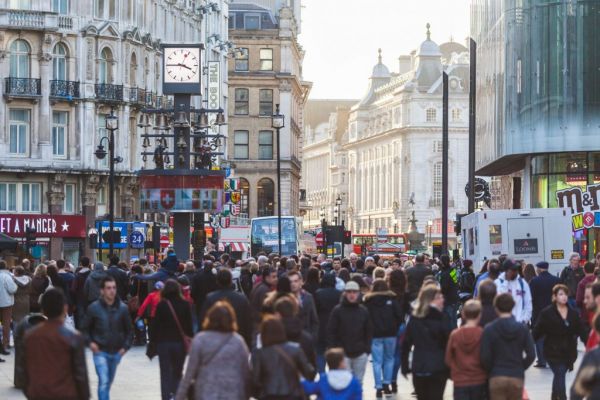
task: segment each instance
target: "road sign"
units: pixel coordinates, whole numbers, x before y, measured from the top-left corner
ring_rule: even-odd
[[[145,237],[143,233],[139,231],[133,231],[129,236],[129,243],[131,248],[143,248],[144,246]]]
[[[324,235],[322,231],[316,234],[315,239],[316,245],[320,247],[324,245]]]
[[[160,246],[164,248],[168,247],[170,243],[169,238],[168,236],[164,235],[160,237]]]

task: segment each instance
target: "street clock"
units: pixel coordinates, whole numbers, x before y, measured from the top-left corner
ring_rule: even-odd
[[[202,44],[162,44],[163,56],[163,94],[201,94],[201,79],[202,73],[201,56]]]

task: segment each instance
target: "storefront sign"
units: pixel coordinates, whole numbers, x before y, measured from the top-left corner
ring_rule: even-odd
[[[585,228],[600,227],[600,183],[593,185],[588,185],[585,192],[579,187],[573,187],[556,192],[556,196],[559,208],[567,208],[571,209],[573,213],[572,218],[572,223],[573,231],[579,231]]]
[[[515,255],[536,254],[539,252],[538,247],[538,239],[514,239],[514,251]]]
[[[223,182],[224,178],[220,176],[140,176],[140,196],[142,212],[216,212],[221,209],[223,200]]]
[[[220,108],[220,99],[221,95],[220,91],[221,87],[220,76],[220,61],[209,61],[208,64],[208,108],[214,110]]]
[[[564,258],[564,250],[551,250],[551,259],[554,260],[563,260]]]
[[[26,228],[32,228],[36,229],[35,237],[45,237],[82,238],[86,238],[86,224],[84,216],[69,215],[31,214],[0,214],[0,232],[15,238],[25,237]]]

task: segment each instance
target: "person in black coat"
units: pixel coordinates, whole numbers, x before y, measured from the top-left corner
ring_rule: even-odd
[[[216,276],[216,282],[218,290],[210,292],[203,303],[203,307],[200,313],[200,317],[199,321],[201,327],[205,315],[212,306],[219,301],[223,300],[227,301],[231,305],[235,312],[238,326],[238,332],[244,339],[250,349],[252,342],[252,314],[250,305],[247,297],[243,294],[235,291],[233,287],[232,274],[229,269],[224,268],[219,270]]]
[[[412,267],[406,269],[405,273],[406,273],[408,289],[408,299],[409,303],[415,300],[423,283],[424,278],[429,275],[433,275],[432,270],[424,264],[424,254],[418,254],[415,259],[416,264]]]
[[[450,258],[447,254],[440,257],[440,267],[439,280],[441,289],[444,299],[444,312],[448,314],[449,320],[453,329],[457,327],[457,323],[459,300],[458,271],[450,263]]]
[[[110,259],[110,264],[106,271],[106,273],[114,278],[117,284],[117,293],[121,301],[127,302],[127,295],[129,291],[129,279],[127,273],[118,266],[119,262],[119,258],[116,256],[112,256]]]
[[[536,269],[537,275],[530,283],[530,288],[532,299],[533,308],[532,311],[532,325],[534,327],[541,312],[541,311],[552,304],[552,291],[555,286],[560,283],[560,279],[557,277],[552,275],[548,272],[549,264],[544,261],[536,263]],[[544,338],[542,337],[535,343],[536,347],[537,361],[535,367],[541,368],[545,368],[547,364],[543,351]]]
[[[449,372],[445,362],[445,354],[446,346],[451,330],[447,314],[442,311],[444,307],[444,297],[437,285],[430,284],[424,286],[419,293],[412,317],[407,325],[402,351],[402,373],[405,377],[411,372],[414,387],[418,400],[442,400]],[[412,364],[409,366],[409,357],[411,350],[413,351]]]
[[[318,372],[321,374],[325,372],[325,352],[327,348],[327,326],[332,310],[339,304],[342,292],[336,289],[336,278],[335,273],[327,273],[323,275],[321,283],[321,288],[316,291],[314,297],[316,309],[319,321],[319,325],[318,336],[316,340],[317,364]]]
[[[534,339],[544,338],[544,355],[554,374],[551,399],[556,400],[567,400],[565,378],[567,370],[571,371],[577,358],[577,340],[578,336],[585,344],[588,335],[577,312],[568,306],[568,289],[565,285],[559,284],[553,288],[553,304],[543,309],[539,315],[533,331]]]
[[[216,290],[217,290],[216,275],[213,270],[213,264],[209,261],[205,261],[202,269],[197,271],[191,282],[191,296],[194,302],[196,312],[199,314],[203,308],[203,304],[208,294]],[[201,319],[198,323],[201,324]]]
[[[305,354],[307,359],[312,366],[316,369],[316,354],[311,335],[303,329],[303,322],[299,317],[299,307],[296,301],[289,296],[285,296],[275,301],[275,313],[280,316],[280,317],[285,329],[287,340],[299,344]]]

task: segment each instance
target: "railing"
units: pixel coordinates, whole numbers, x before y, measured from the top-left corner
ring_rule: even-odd
[[[96,99],[103,101],[110,102],[119,102],[123,101],[123,85],[103,84],[95,84]]]
[[[80,98],[80,83],[75,81],[55,80],[50,80],[50,97],[66,98],[67,99]]]
[[[72,30],[74,25],[73,22],[73,18],[69,16],[62,15],[58,15],[58,27],[61,29],[65,29]]]
[[[20,10],[4,9],[0,11],[0,26],[4,27],[19,28],[38,30],[57,30],[59,27],[59,17],[56,13],[25,10]],[[71,18],[71,27],[73,22]]]
[[[5,94],[12,96],[41,96],[41,79],[27,78],[19,78],[9,77],[5,79]]]
[[[173,108],[173,98],[166,96],[156,96],[154,99],[154,107],[158,109],[169,109]]]
[[[142,89],[135,87],[129,89],[129,102],[136,105],[145,105],[146,103],[146,91]]]

